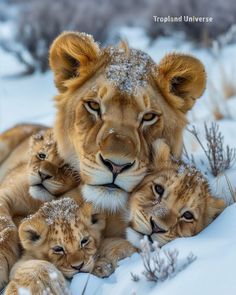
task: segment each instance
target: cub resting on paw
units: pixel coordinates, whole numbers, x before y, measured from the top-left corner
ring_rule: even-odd
[[[65,278],[72,278],[73,275],[79,272],[92,272],[95,262],[97,251],[100,243],[101,233],[105,226],[105,217],[101,214],[93,214],[93,209],[91,204],[82,202],[78,204],[70,198],[65,198],[47,203],[46,203],[32,216],[23,220],[19,228],[19,236],[24,252],[23,257],[13,266],[10,276],[10,282],[6,289],[6,295],[20,294],[19,289],[23,288],[27,290],[32,294],[68,294]]]
[[[37,211],[43,201],[50,200],[54,197],[58,197],[74,187],[78,184],[78,174],[71,170],[58,155],[55,141],[53,139],[52,129],[40,132],[32,137],[30,147],[30,152],[28,162],[21,162],[15,169],[10,171],[4,179],[0,188],[0,290],[8,281],[9,271],[19,256],[18,235],[15,220],[24,217]]]
[[[199,171],[179,161],[174,160],[171,156],[169,147],[162,141],[158,140],[153,148],[156,154],[154,157],[154,166],[151,172],[144,179],[131,195],[129,204],[130,208],[129,219],[129,226],[127,229],[127,238],[135,247],[140,248],[140,240],[146,234],[151,242],[156,241],[161,246],[176,238],[192,236],[204,229],[218,215],[224,210],[225,204],[223,200],[215,198],[211,195],[207,181]]]

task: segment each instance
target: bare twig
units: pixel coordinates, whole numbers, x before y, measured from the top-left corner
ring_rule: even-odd
[[[189,164],[190,165],[194,167],[196,167],[196,164],[193,154],[189,154],[187,150],[185,145],[183,145],[183,160]]]
[[[207,142],[207,146],[204,146],[202,142],[199,137],[198,133],[195,126],[192,127],[192,130],[189,130],[193,135],[196,139],[201,147],[208,161],[210,167],[210,171],[215,177],[222,173],[233,165],[236,159],[236,149],[228,147],[228,145],[224,146],[224,138],[219,130],[219,126],[215,123],[211,123],[213,124],[209,128],[205,122],[205,137]]]
[[[149,281],[157,282],[156,283],[164,281],[176,275],[176,274],[184,269],[196,259],[196,258],[191,252],[184,263],[180,264],[178,260],[178,256],[179,252],[176,249],[172,250],[169,249],[161,251],[161,249],[155,241],[152,246],[146,237],[141,241],[141,254],[143,261],[144,268],[143,275]],[[139,281],[140,277],[135,274],[131,273],[132,279],[135,281]],[[152,252],[153,249],[153,254]]]
[[[225,172],[224,174],[225,178],[230,192],[233,202],[236,202],[236,191],[233,187],[232,184],[229,179],[227,175],[226,174]]]

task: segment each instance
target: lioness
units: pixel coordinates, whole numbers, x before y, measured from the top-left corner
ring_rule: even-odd
[[[191,109],[196,101],[202,94],[205,88],[206,76],[202,63],[192,56],[174,53],[166,55],[158,65],[144,52],[129,48],[125,43],[117,47],[100,48],[90,35],[82,33],[67,32],[60,35],[53,43],[50,50],[50,65],[55,77],[55,83],[59,91],[56,101],[57,112],[54,130],[59,152],[62,157],[80,171],[81,178],[84,184],[82,192],[85,200],[93,202],[98,208],[112,212],[116,212],[124,208],[129,194],[145,176],[151,159],[151,145],[157,138],[164,138],[174,156],[179,157],[182,150],[182,132],[187,122],[186,112]]]
[[[19,227],[19,234],[24,253],[22,257],[14,266],[11,272],[10,278],[10,282],[6,289],[6,295],[23,294],[19,291],[24,288],[31,294],[54,294],[56,295],[69,293],[67,289],[67,284],[64,278],[72,278],[73,275],[79,272],[92,272],[95,262],[96,256],[100,243],[101,233],[105,226],[105,220],[102,214],[93,214],[93,209],[91,205],[87,203],[79,205],[73,200],[69,198],[62,199],[46,203],[33,215],[24,220]]]
[[[0,189],[0,289],[8,280],[8,275],[11,267],[19,256],[18,237],[17,229],[15,221],[20,220],[24,217],[38,210],[43,201],[51,200],[60,196],[74,187],[78,186],[78,174],[71,169],[60,157],[57,152],[56,143],[53,137],[52,130],[48,129],[47,131],[42,131],[31,138],[29,161],[20,163],[17,167],[9,172],[2,182]]]
[[[54,129],[60,155],[67,162],[76,168],[80,172],[83,183],[83,195],[86,200],[91,201],[99,208],[113,212],[125,207],[128,195],[145,175],[151,158],[150,146],[157,138],[164,138],[176,157],[180,156],[182,149],[182,132],[187,123],[186,114],[205,90],[206,76],[204,68],[201,62],[192,56],[174,53],[166,55],[158,65],[144,52],[130,48],[124,43],[117,47],[100,48],[90,35],[83,33],[67,32],[60,35],[53,43],[50,50],[50,65],[55,77],[55,82],[60,94],[55,98],[57,110],[56,121]],[[11,162],[11,154],[8,160],[9,165]],[[22,149],[17,154],[21,157]]]
[[[155,147],[156,151],[154,158],[152,169],[149,174],[134,191],[130,197],[129,206],[129,226],[127,229],[127,238],[135,247],[140,248],[140,241],[146,234],[151,242],[156,241],[161,246],[178,237],[186,237],[195,235],[206,227],[218,215],[222,212],[225,207],[225,202],[221,199],[214,198],[210,192],[209,186],[207,181],[201,173],[194,168],[172,158],[169,147],[162,141],[158,140]]]

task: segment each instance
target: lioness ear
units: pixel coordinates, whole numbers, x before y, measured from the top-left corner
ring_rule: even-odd
[[[54,73],[55,79],[55,83],[59,91],[63,92],[67,89],[65,83],[67,80],[77,76],[84,77],[87,75],[90,70],[89,64],[90,64],[97,59],[100,53],[100,50],[97,44],[94,40],[92,36],[84,33],[69,32],[65,32],[60,35],[55,40],[52,45],[50,49],[49,57],[50,67]]]
[[[24,249],[30,249],[34,246],[38,246],[42,244],[44,242],[47,232],[47,225],[40,215],[36,213],[36,214],[29,218],[28,218],[22,222],[19,228],[19,235],[21,243]]]
[[[226,205],[224,200],[223,199],[219,199],[211,197],[208,198],[208,204],[207,202],[208,207],[208,211],[210,222],[213,220],[225,209]]]
[[[157,67],[157,82],[162,94],[167,101],[175,108],[180,110],[185,113],[192,108],[198,98],[203,94],[206,84],[206,75],[204,67],[202,63],[197,59],[193,57],[188,55],[178,54],[173,53],[165,56]]]
[[[166,144],[164,139],[157,139],[157,140],[153,142],[152,147],[153,155],[153,159],[152,163],[154,167],[152,168],[160,170],[168,166],[171,162],[171,156],[170,147]]]

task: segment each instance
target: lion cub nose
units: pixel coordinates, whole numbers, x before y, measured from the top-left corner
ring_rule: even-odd
[[[84,264],[84,262],[83,262],[78,265],[71,265],[72,268],[78,271],[80,271],[82,268]]]
[[[120,165],[116,164],[110,160],[108,159],[104,159],[101,154],[100,156],[101,160],[104,165],[111,171],[113,175],[117,175],[127,170],[133,166],[134,165],[134,161],[133,163],[127,163]]]
[[[152,229],[152,234],[155,233],[165,233],[168,231],[164,229],[157,225],[155,221],[151,218],[150,221]]]
[[[52,178],[52,176],[47,174],[44,172],[38,171],[38,173],[42,181],[43,179],[43,181],[51,178]]]

